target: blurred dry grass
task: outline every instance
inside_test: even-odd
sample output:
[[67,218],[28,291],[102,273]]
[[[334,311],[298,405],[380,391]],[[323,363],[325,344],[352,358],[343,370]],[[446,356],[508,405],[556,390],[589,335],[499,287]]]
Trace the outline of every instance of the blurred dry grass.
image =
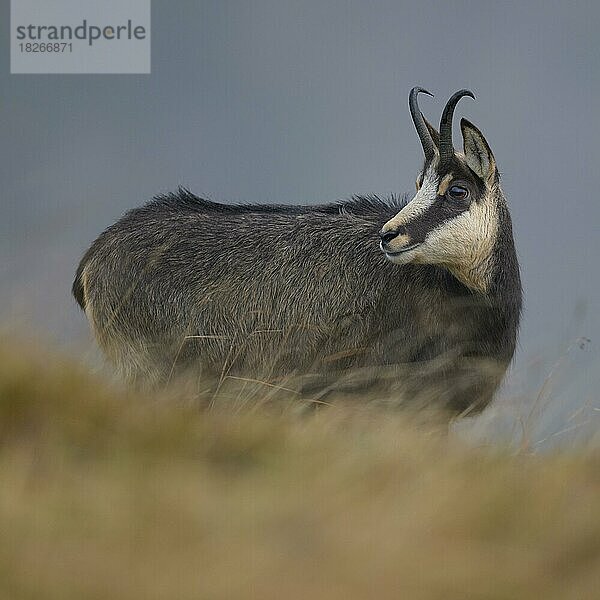
[[30,348],[9,342],[0,345],[0,599],[154,599],[309,598],[313,599],[382,598],[433,599],[578,599],[597,598],[600,587],[600,454],[588,447],[535,456],[506,449],[468,446],[430,422],[418,422],[410,415],[368,406],[338,405],[299,415],[296,402],[264,406],[257,387],[253,401],[232,407],[214,398],[210,410],[177,392],[149,397],[116,390],[66,359],[31,354]]

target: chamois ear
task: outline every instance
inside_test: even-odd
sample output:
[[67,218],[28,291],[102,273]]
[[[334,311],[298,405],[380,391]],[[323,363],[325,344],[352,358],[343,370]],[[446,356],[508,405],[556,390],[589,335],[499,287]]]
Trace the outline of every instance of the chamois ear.
[[462,118],[460,123],[463,140],[464,153],[467,165],[484,181],[493,182],[497,175],[495,158],[485,138],[479,129],[466,119]]
[[424,117],[423,116],[424,121],[436,147],[439,148],[440,135],[439,133],[431,123]]

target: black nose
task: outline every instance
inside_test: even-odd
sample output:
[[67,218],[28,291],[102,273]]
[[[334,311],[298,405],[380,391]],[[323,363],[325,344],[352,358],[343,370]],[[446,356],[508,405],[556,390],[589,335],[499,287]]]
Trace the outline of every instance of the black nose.
[[395,230],[383,231],[384,230],[380,231],[380,238],[383,244],[386,244],[390,242],[400,234],[399,230]]

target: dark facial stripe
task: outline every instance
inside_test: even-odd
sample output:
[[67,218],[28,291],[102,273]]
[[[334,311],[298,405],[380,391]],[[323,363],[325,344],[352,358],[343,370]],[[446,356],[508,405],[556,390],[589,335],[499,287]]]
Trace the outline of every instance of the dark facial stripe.
[[411,221],[405,224],[406,233],[410,236],[411,243],[420,243],[424,241],[428,233],[450,220],[457,217],[469,208],[469,204],[455,204],[449,201],[444,196],[437,196],[434,202],[421,214]]

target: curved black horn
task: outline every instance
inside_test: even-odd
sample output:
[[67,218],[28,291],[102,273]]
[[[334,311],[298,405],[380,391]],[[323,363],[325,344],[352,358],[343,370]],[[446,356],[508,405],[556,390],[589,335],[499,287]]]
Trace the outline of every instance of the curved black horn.
[[419,93],[424,93],[430,96],[434,95],[423,88],[419,87],[415,87],[410,91],[409,98],[409,105],[411,116],[420,140],[423,148],[426,160],[430,160],[434,156],[435,150],[435,145],[431,135],[428,129],[418,105],[417,97]]
[[443,111],[440,123],[440,142],[439,146],[440,154],[440,161],[443,163],[449,160],[454,154],[454,150],[452,140],[452,121],[455,108],[458,102],[462,97],[467,96],[475,99],[474,95],[470,90],[464,89],[452,95],[448,101]]

